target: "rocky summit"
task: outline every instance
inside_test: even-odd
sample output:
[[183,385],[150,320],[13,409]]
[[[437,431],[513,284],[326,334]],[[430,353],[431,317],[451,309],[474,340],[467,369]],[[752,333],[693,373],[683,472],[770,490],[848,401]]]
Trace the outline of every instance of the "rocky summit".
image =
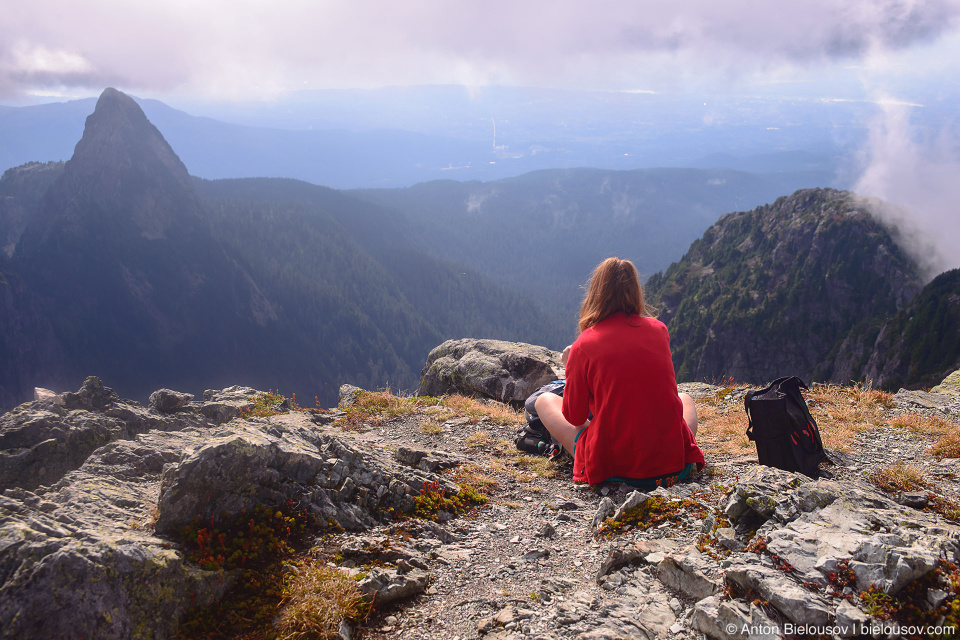
[[[734,452],[724,430],[729,421],[743,439],[742,388],[693,383],[680,387],[697,399],[708,467],[685,483],[641,493],[615,482],[589,487],[571,483],[569,463],[519,454],[510,439],[523,417],[507,403],[504,381],[557,373],[558,353],[529,345],[463,339],[440,350],[473,381],[469,398],[459,375],[440,375],[428,394],[404,398],[345,386],[337,410],[303,410],[290,400],[242,386],[208,391],[200,398],[165,388],[152,393],[148,407],[122,398],[92,376],[75,392],[36,391],[36,398],[0,417],[0,638],[77,638],[278,637],[294,617],[291,585],[318,566],[337,575],[368,604],[365,615],[345,614],[324,626],[326,637],[620,640],[637,638],[924,637],[954,633],[960,602],[959,462],[937,448],[960,428],[956,373],[934,392],[908,391],[892,394],[857,389],[814,389],[808,399],[828,443],[838,441],[851,406],[874,422],[834,450],[820,480],[758,465],[754,455]],[[253,541],[257,512],[294,526],[292,513],[309,515],[314,524],[273,572],[195,554],[233,517],[249,518],[248,536]],[[250,588],[250,574],[265,582],[257,593],[266,600],[277,586],[276,610],[247,619],[248,628],[236,628],[237,593]],[[919,489],[903,480],[913,468]]]
[[[906,306],[922,288],[919,266],[897,243],[892,232],[871,213],[871,203],[850,193],[829,189],[804,189],[755,210],[724,215],[692,245],[686,255],[663,273],[652,276],[645,287],[670,332],[672,352],[678,380],[771,380],[787,370],[807,380],[846,382],[861,378],[863,363],[872,354],[878,327]],[[869,344],[837,354],[846,339],[858,345],[869,336]]]

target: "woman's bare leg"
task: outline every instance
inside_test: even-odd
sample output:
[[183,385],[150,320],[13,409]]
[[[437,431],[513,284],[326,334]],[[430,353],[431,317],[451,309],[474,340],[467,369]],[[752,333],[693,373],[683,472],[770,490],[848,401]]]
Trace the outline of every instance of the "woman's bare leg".
[[571,424],[565,419],[562,413],[562,397],[552,393],[544,393],[537,398],[535,405],[538,416],[551,435],[573,456],[575,439],[582,426],[578,427]]
[[685,393],[678,393],[683,405],[683,417],[695,438],[698,428],[698,418],[695,403],[692,397]]

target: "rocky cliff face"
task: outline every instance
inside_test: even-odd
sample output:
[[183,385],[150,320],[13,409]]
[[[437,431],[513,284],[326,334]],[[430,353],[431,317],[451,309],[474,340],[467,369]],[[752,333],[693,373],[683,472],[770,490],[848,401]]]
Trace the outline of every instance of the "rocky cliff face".
[[848,351],[859,351],[869,355],[862,369],[850,377],[870,379],[879,387],[895,389],[906,385],[928,387],[942,380],[946,375],[960,366],[960,270],[953,270],[938,276],[923,289],[910,304],[881,326],[874,341],[870,342],[871,334],[852,336],[844,344],[837,361],[844,361]]
[[[179,544],[171,543],[194,518],[223,518],[258,505],[278,509],[291,501],[313,514],[319,522],[355,531],[391,519],[393,512],[410,512],[423,484],[434,482],[455,494],[459,489],[435,473],[408,466],[390,451],[373,452],[326,426],[333,419],[314,413],[290,413],[267,421],[239,419],[242,411],[252,409],[256,390],[240,387],[207,392],[201,402],[191,402],[193,396],[162,390],[152,394],[149,409],[122,398],[91,376],[77,392],[45,395],[0,417],[0,638],[172,638],[183,615],[199,603],[215,603],[233,583],[237,573],[205,570],[188,560]],[[71,615],[50,615],[67,610]]]
[[64,162],[50,162],[46,163],[32,162],[5,171],[0,179],[0,249],[7,258],[11,257],[22,234],[29,220],[33,218],[39,205],[39,201],[49,188],[63,173]]
[[649,298],[662,308],[661,319],[669,326],[678,380],[717,380],[729,377],[741,380],[767,380],[793,373],[809,380],[846,380],[847,371],[835,357],[841,343],[852,331],[859,331],[871,319],[887,320],[911,300],[922,287],[917,265],[900,249],[890,234],[851,193],[810,188],[751,211],[727,214],[694,243],[683,259],[647,282]]
[[0,254],[0,408],[12,407],[30,394],[35,386],[60,387],[66,379],[65,355],[64,351],[47,318],[42,304],[19,275],[11,270],[4,256]]

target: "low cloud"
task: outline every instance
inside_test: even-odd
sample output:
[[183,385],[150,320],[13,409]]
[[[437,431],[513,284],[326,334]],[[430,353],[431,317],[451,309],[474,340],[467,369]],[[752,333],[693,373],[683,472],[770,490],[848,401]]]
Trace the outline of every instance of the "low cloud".
[[874,206],[874,213],[898,228],[902,243],[920,262],[931,277],[945,270],[960,267],[960,210],[960,140],[956,127],[945,127],[937,131],[929,131],[915,124],[911,117],[921,109],[892,101],[882,101],[882,112],[871,124],[869,136],[862,158],[865,168],[854,189],[860,195],[877,197],[893,206]]
[[772,72],[785,66],[811,66],[905,49],[955,32],[960,14],[960,0],[809,0],[803,3],[697,0],[663,3],[612,0],[599,6],[575,0],[494,0],[478,3],[419,0],[388,4],[378,0],[286,0],[279,3],[170,0],[163,3],[117,3],[110,0],[46,0],[18,3],[0,16],[0,97],[61,85],[102,89],[101,78],[122,79],[121,88],[145,93],[190,92],[220,97],[248,97],[301,88],[444,83],[491,84],[618,89],[648,89],[648,84],[711,80],[719,84],[744,74]]

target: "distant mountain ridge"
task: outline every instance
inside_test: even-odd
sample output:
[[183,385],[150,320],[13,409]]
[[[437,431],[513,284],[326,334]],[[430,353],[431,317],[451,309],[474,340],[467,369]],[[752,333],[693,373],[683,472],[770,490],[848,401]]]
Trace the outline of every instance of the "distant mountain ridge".
[[[575,92],[525,88],[488,88],[479,92],[462,87],[415,87],[364,91],[302,93],[286,101],[231,106],[189,105],[182,110],[152,99],[136,100],[194,175],[207,178],[288,177],[339,188],[401,187],[437,179],[496,180],[544,169],[584,167],[625,170],[647,167],[721,167],[765,173],[784,172],[807,179],[807,186],[845,186],[839,172],[845,144],[837,145],[837,126],[855,140],[868,118],[853,104],[820,105],[759,99],[711,99],[709,107],[696,99],[673,96]],[[0,170],[37,160],[67,160],[96,99],[90,98],[25,107],[0,107]],[[703,127],[704,114],[726,113],[733,117],[717,119]],[[796,123],[799,110],[801,126],[775,127],[778,122]]]
[[838,360],[852,362],[849,379],[868,379],[885,388],[895,389],[905,385],[927,387],[937,384],[948,374],[960,368],[960,268],[939,275],[926,285],[914,299],[894,316],[879,324],[879,329],[854,335],[841,346]]

